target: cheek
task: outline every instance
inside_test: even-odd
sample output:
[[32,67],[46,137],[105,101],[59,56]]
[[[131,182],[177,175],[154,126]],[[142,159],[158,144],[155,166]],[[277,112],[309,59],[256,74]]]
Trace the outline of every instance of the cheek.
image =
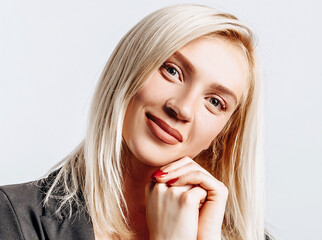
[[136,94],[136,101],[138,101],[143,105],[157,105],[164,103],[167,98],[169,98],[169,94],[171,94],[172,90],[170,87],[168,82],[164,80],[158,72],[155,72],[148,81],[146,85]]
[[145,125],[144,120],[144,113],[146,109],[152,106],[161,109],[165,101],[168,97],[169,91],[165,91],[170,87],[166,85],[166,81],[161,81],[160,77],[158,73],[154,73],[147,83],[134,97],[130,102],[126,111],[125,117],[123,125],[123,136],[127,144],[129,145],[131,136],[135,136],[139,133],[136,132],[138,126]]
[[194,129],[192,138],[193,144],[192,143],[193,148],[196,147],[195,150],[197,154],[204,150],[208,148],[212,142],[218,135],[224,127],[227,122],[229,118],[227,117],[221,117],[215,116],[209,117],[208,115],[208,118],[204,118],[200,120],[198,125]]

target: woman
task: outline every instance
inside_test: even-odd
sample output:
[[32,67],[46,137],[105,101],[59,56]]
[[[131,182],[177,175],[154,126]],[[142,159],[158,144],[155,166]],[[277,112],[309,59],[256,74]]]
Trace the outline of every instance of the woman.
[[85,139],[69,156],[64,159],[60,168],[41,181],[22,185],[2,187],[1,199],[3,222],[0,228],[0,236],[9,236],[13,239],[121,239],[265,239],[262,198],[262,163],[259,157],[259,83],[253,36],[250,30],[233,16],[204,6],[188,5],[179,5],[165,8],[152,13],[137,24],[121,40],[106,65],[97,87],[91,107],[89,122]]

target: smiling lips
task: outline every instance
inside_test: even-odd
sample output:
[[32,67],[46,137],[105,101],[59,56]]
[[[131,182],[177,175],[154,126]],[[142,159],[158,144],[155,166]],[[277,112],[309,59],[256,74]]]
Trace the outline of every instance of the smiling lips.
[[174,145],[178,143],[178,142],[182,142],[183,138],[179,131],[175,129],[170,127],[167,123],[160,119],[154,116],[149,113],[146,113],[147,121],[147,123],[150,129],[154,135],[162,141],[168,144]]

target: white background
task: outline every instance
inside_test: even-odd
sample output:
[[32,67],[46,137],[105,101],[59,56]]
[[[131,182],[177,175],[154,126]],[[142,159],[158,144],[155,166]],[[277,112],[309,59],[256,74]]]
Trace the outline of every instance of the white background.
[[166,5],[176,3],[201,3],[233,13],[252,27],[258,38],[258,50],[261,62],[265,92],[265,142],[267,201],[267,224],[276,239],[322,239],[321,225],[322,207],[322,159],[321,155],[322,115],[321,107],[322,97],[322,46],[322,25],[321,2],[311,0],[301,1],[279,0],[263,1],[223,1],[142,1],[83,1],[79,0],[59,1],[0,0],[0,185],[34,180],[42,176],[55,164],[75,147],[84,136],[89,105],[97,80],[106,61],[119,40],[133,25],[150,12]]

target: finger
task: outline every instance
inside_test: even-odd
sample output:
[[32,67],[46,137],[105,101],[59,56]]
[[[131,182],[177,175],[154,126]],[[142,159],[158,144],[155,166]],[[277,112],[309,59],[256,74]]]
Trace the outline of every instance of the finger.
[[168,190],[166,191],[172,192],[172,194],[177,196],[181,195],[186,192],[192,189],[193,187],[194,189],[194,185],[186,184],[188,185],[176,186],[168,187]]
[[228,190],[226,186],[221,182],[215,178],[201,171],[194,171],[180,176],[177,181],[169,185],[174,186],[179,186],[188,184],[197,185],[208,191],[207,198],[207,200],[212,200],[214,201],[219,199],[226,200],[228,195]]
[[207,191],[200,187],[194,187],[189,190],[182,195],[182,201],[186,204],[193,204],[194,206],[198,206],[199,210],[201,208],[206,199],[207,195]]
[[188,157],[184,157],[180,159],[170,163],[166,165],[161,167],[160,170],[164,172],[167,172],[172,171],[185,165],[188,163],[194,161],[190,158]]
[[152,182],[147,184],[145,189],[146,199],[146,204],[148,208],[150,204],[150,203],[154,203],[151,205],[157,206],[165,204],[163,203],[164,195],[168,189],[168,187],[166,184],[162,183],[156,183]]
[[187,184],[183,186],[179,186],[169,187],[166,184],[162,183],[155,183],[151,182],[153,183],[148,183],[145,188],[146,198],[146,202],[147,206],[152,202],[155,206],[167,204],[166,199],[168,198],[165,196],[169,196],[172,198],[176,198],[180,197],[184,193],[195,187],[192,185]]
[[152,193],[156,193],[158,195],[160,193],[165,192],[168,188],[168,186],[164,183],[157,183],[153,181],[148,183],[145,186],[145,194],[146,198],[152,195]]
[[151,188],[150,189],[151,193],[154,193],[152,194],[157,193],[154,195],[159,195],[157,194],[162,193],[166,191],[167,191],[168,187],[165,183],[154,183],[154,186]]
[[200,171],[212,177],[212,176],[208,171],[203,168],[198,164],[193,161],[190,161],[183,165],[170,171],[165,175],[164,175],[161,177],[157,177],[154,179],[158,182],[162,182],[164,183],[172,180],[177,178],[190,172],[196,171]]

